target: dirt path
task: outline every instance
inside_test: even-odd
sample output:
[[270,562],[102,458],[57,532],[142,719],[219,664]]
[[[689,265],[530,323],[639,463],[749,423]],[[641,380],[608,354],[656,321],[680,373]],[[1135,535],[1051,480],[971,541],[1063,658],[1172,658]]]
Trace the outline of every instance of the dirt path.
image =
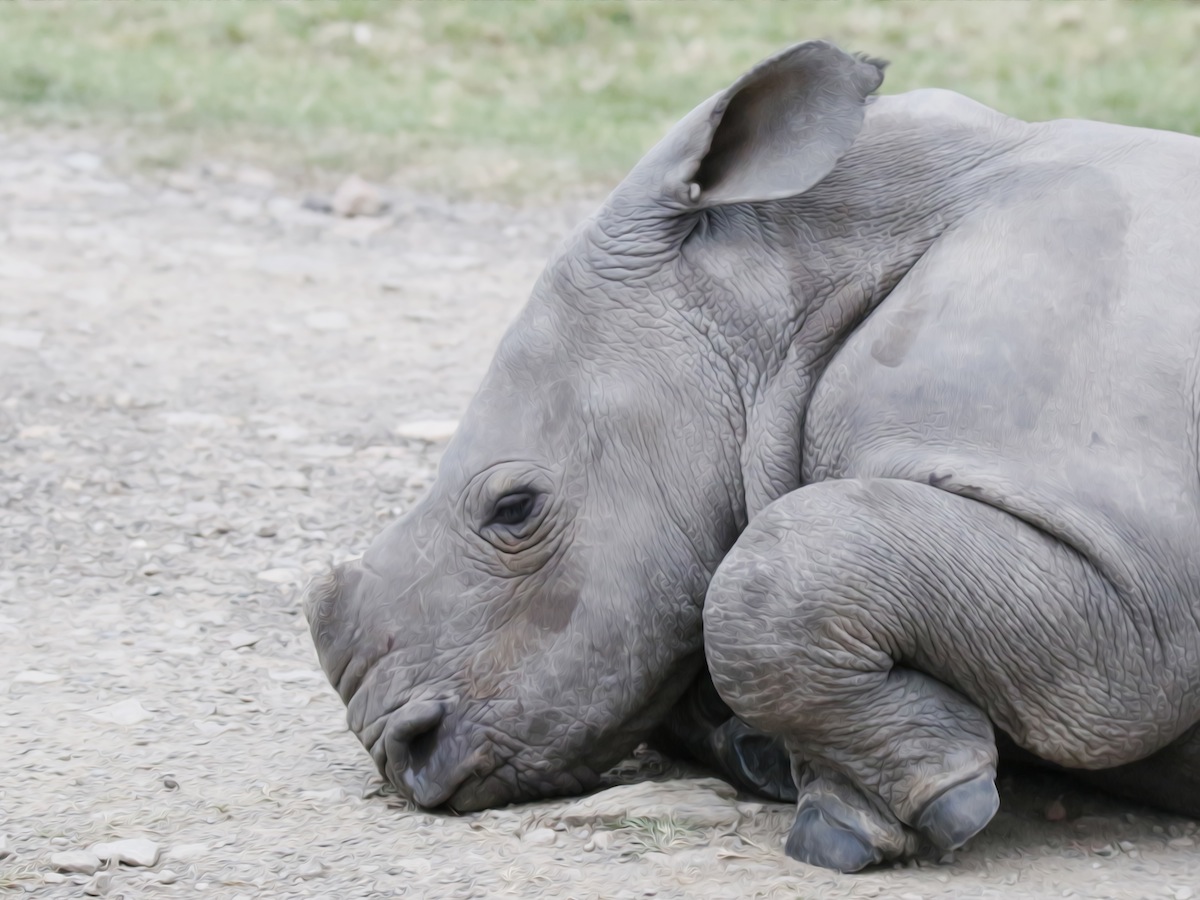
[[[985,834],[951,863],[842,877],[787,861],[779,850],[790,810],[737,799],[707,780],[683,779],[617,790],[594,801],[546,803],[457,819],[410,811],[386,794],[316,664],[296,598],[297,586],[331,562],[359,552],[384,522],[411,503],[431,478],[439,445],[410,435],[435,433],[461,410],[550,249],[582,210],[460,205],[400,193],[385,218],[348,220],[305,211],[296,194],[255,169],[173,174],[165,183],[113,174],[90,141],[0,134],[0,750],[0,888],[73,898],[85,891],[128,897],[896,897],[1200,897],[1200,838],[1193,823],[1087,797],[1063,782],[1041,777],[1005,787],[1003,812]],[[92,844],[145,837],[151,866],[119,864],[89,875]],[[663,769],[649,756],[625,772],[629,778]],[[1045,810],[1063,793],[1063,820],[1047,821]],[[56,872],[72,860],[84,873]]]

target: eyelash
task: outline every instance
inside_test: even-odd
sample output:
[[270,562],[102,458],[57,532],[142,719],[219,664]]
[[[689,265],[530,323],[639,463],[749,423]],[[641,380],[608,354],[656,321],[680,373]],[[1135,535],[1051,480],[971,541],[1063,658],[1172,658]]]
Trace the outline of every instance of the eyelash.
[[489,525],[498,525],[506,527],[515,527],[526,521],[533,512],[536,498],[534,494],[529,492],[516,492],[504,496],[496,502]]

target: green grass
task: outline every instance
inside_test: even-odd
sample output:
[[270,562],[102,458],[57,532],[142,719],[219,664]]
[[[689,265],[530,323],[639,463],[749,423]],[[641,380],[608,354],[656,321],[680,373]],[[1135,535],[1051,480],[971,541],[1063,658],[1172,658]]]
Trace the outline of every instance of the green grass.
[[1185,2],[1023,2],[710,0],[655,2],[564,0],[477,2],[374,0],[279,0],[252,2],[96,0],[0,0],[0,122],[116,129],[133,133],[142,162],[177,164],[205,154],[247,158],[284,170],[355,170],[450,192],[554,192],[568,185],[612,182],[680,115],[761,57],[796,40],[818,36],[891,60],[885,93],[930,85],[951,87],[1014,115],[1036,119],[1070,115],[1200,133],[1200,4]]

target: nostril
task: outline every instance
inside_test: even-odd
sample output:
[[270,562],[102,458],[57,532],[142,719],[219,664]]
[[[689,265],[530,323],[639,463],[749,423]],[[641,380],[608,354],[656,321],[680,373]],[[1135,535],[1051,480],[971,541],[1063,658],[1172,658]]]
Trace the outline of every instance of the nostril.
[[385,747],[389,778],[395,782],[404,771],[422,768],[427,764],[436,746],[436,732],[445,716],[445,705],[438,701],[424,701],[405,705],[392,716],[385,739]]
[[435,747],[439,721],[426,731],[413,737],[409,742],[410,765],[415,769],[423,768],[429,760]]

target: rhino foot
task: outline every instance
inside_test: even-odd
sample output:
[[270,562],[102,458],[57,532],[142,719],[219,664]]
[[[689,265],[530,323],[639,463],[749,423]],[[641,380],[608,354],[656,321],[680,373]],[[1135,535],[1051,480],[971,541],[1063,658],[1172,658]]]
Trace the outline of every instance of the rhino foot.
[[994,781],[994,772],[989,771],[951,787],[930,801],[918,816],[915,823],[916,828],[938,847],[944,850],[954,850],[962,846],[989,823],[999,808],[999,798]]
[[883,858],[882,853],[853,828],[841,824],[828,818],[819,805],[813,805],[799,811],[786,841],[785,850],[788,856],[811,865],[832,869],[844,873],[856,872],[868,866],[881,862]]
[[861,790],[844,774],[826,764],[797,757],[793,758],[793,772],[799,792],[796,817],[785,844],[785,852],[792,858],[814,865],[849,873],[889,860],[906,858],[916,855],[922,847],[918,835],[902,823],[879,799]]

